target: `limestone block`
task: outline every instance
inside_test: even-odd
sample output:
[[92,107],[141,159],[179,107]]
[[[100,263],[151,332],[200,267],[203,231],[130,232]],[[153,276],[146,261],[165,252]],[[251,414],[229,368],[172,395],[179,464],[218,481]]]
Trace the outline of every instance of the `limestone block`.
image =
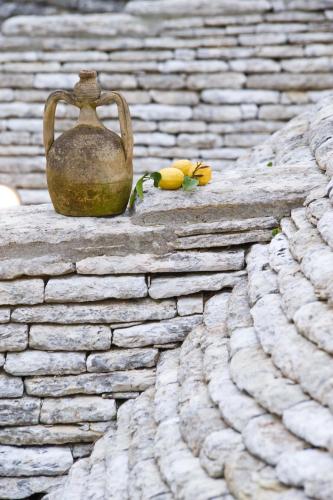
[[236,273],[227,273],[205,274],[199,273],[176,277],[170,277],[152,278],[150,287],[149,288],[149,295],[155,299],[159,299],[184,295],[188,295],[203,291],[218,291],[224,288],[233,286],[240,280],[240,275],[237,271]]
[[13,351],[23,351],[27,347],[28,343],[28,325],[20,325],[11,323],[9,324],[0,324],[0,352]]
[[71,443],[88,443],[93,442],[101,436],[101,432],[100,432],[87,428],[87,424],[77,425],[36,425],[32,425],[0,427],[0,444],[19,446],[52,445],[59,445]]
[[4,478],[0,478],[0,496],[9,499],[27,498],[35,494],[41,493],[43,494],[48,491],[61,486],[64,482],[65,476],[57,476],[53,477],[49,476],[38,476],[38,477]]
[[79,261],[76,266],[78,274],[115,274],[122,273],[126,274],[141,273],[163,273],[170,272],[174,273],[183,272],[218,271],[238,270],[242,268],[244,259],[244,252],[241,250],[229,251],[223,251],[216,252],[211,251],[203,252],[192,251],[184,252],[176,252],[163,255],[145,254],[130,254],[125,257],[110,256],[92,257]]
[[166,319],[174,317],[176,313],[176,308],[174,300],[168,300],[157,302],[150,299],[141,299],[143,300],[121,301],[122,300],[105,302],[101,304],[94,304],[44,305],[32,307],[22,307],[14,309],[12,316],[13,321],[22,322],[42,322],[68,324],[95,323],[116,323],[137,321],[156,320]]
[[212,297],[205,303],[204,314],[203,318],[204,320],[204,324],[209,328],[217,327],[219,326],[223,327],[226,322],[228,313],[228,306],[230,299],[230,293],[226,292],[216,294]]
[[151,104],[143,105],[137,104],[139,105],[131,105],[131,114],[134,118],[138,118],[146,120],[177,120],[181,119],[183,120],[192,118],[192,109],[187,106],[176,106],[157,104]]
[[159,122],[159,129],[164,132],[169,133],[194,132],[205,132],[207,128],[207,124],[202,121],[193,121],[189,122],[179,121],[166,121],[164,122]]
[[[185,87],[185,76],[180,74],[172,74],[168,75],[156,74],[139,74],[137,78],[141,88],[148,89],[148,90],[155,89],[169,90],[178,89]],[[111,77],[109,82],[111,82],[113,77]]]
[[224,61],[218,60],[196,61],[174,60],[170,60],[159,64],[159,68],[158,68],[161,73],[179,73],[201,73],[199,72],[207,73],[222,72],[228,70],[228,65]]
[[115,393],[120,392],[128,392],[142,391],[153,384],[155,380],[155,374],[154,370],[148,369],[138,370],[121,371],[110,373],[94,374],[90,373],[74,376],[52,377],[33,377],[25,380],[25,385],[27,393],[31,395],[35,395],[55,397],[65,396],[75,394],[91,394],[112,393],[116,397]]
[[214,89],[210,90],[204,90],[201,94],[202,100],[208,103],[217,104],[234,104],[253,103],[257,104],[268,103],[275,103],[279,102],[279,93],[275,91],[266,91],[245,89],[233,90],[229,90]]
[[142,368],[147,368],[155,366],[158,358],[158,349],[116,349],[103,353],[94,353],[89,355],[87,359],[87,368],[88,372],[104,372]]
[[10,318],[10,309],[8,308],[1,308],[0,306],[0,324],[9,322]]
[[202,316],[200,315],[177,318],[167,321],[153,322],[136,326],[114,330],[112,342],[116,346],[129,348],[140,347],[157,344],[165,344],[183,341],[186,336],[194,327],[202,322]]
[[330,497],[333,492],[332,476],[333,468],[333,461],[330,455],[320,450],[309,449],[295,452],[282,457],[277,467],[277,474],[280,480],[287,484],[305,487],[305,493],[311,497],[324,499]]
[[17,377],[13,377],[9,376],[4,373],[0,373],[0,398],[17,398],[22,396],[24,388],[22,379]]
[[162,0],[157,5],[154,1],[148,0],[141,0],[139,1],[132,1],[127,4],[126,11],[135,15],[176,17],[187,16],[189,11],[194,11],[199,16],[204,15],[209,16],[229,14],[242,14],[260,12],[264,12],[270,9],[269,3],[264,0],[254,1],[249,1],[245,6],[243,1],[238,0],[231,4],[227,1],[215,0],[211,1],[191,0],[190,3],[185,0]]
[[66,262],[53,258],[44,256],[28,260],[24,259],[7,259],[0,262],[0,275],[1,279],[11,279],[19,277],[23,275],[32,276],[39,276],[43,275],[52,276],[72,273],[74,270],[74,264],[71,262]]
[[69,448],[61,447],[42,447],[20,448],[2,445],[0,448],[0,475],[9,477],[34,476],[39,476],[43,475],[50,476],[54,476],[61,475],[67,472],[73,463],[72,455]]
[[193,118],[197,120],[203,120],[208,122],[233,121],[240,121],[242,118],[241,108],[237,105],[224,105],[216,106],[205,104],[201,104],[194,108],[193,113]]
[[116,88],[121,89],[133,89],[137,88],[137,80],[135,76],[131,74],[128,75],[124,74],[114,74],[110,75],[106,74],[101,74],[99,78],[103,88],[108,89]]
[[13,281],[0,281],[0,302],[2,305],[13,304],[37,304],[43,302],[44,296],[44,284],[43,280],[39,279],[20,279]]
[[199,95],[195,92],[183,90],[184,91],[151,90],[150,94],[154,102],[161,104],[174,105],[180,104],[183,105],[196,105],[199,101]]
[[30,17],[21,16],[16,19],[10,19],[6,21],[4,29],[7,35],[30,35],[32,30],[35,36],[79,36],[82,32],[91,36],[112,36],[125,34],[140,35],[147,34],[144,28],[144,24],[137,19],[130,15],[119,13],[105,13],[84,15],[67,13],[66,18],[66,23],[63,22],[62,16],[28,16]]
[[45,290],[45,302],[82,302],[103,300],[112,298],[121,299],[139,298],[147,296],[147,288],[144,276],[127,277],[123,276],[92,277],[74,276],[64,278],[50,279],[47,284]]
[[176,145],[176,140],[174,136],[170,134],[166,134],[158,132],[153,133],[135,133],[134,137],[135,143],[141,145],[160,146],[167,147]]
[[[236,72],[251,73],[276,73],[280,71],[280,64],[272,59],[256,58],[251,58],[247,59],[238,59],[230,61],[230,66],[231,70]],[[276,99],[274,102],[278,102]],[[281,26],[279,24],[279,29]]]
[[333,429],[333,418],[331,412],[320,404],[311,400],[302,402],[286,410],[283,415],[283,421],[285,426],[292,432],[314,446],[329,449],[332,443]]
[[20,425],[37,424],[39,419],[40,407],[40,400],[37,398],[27,397],[23,397],[18,399],[0,399],[0,420],[2,426],[11,425]]
[[214,73],[206,74],[202,73],[191,75],[187,77],[187,88],[196,90],[216,88],[224,88],[239,89],[243,86],[246,81],[246,76],[242,73],[224,72],[226,73]]
[[203,468],[206,470],[210,477],[223,477],[224,467],[226,461],[231,454],[236,450],[243,450],[244,446],[242,439],[241,434],[230,428],[214,432],[207,436],[203,444],[200,454],[200,462]]
[[316,302],[306,303],[295,313],[294,318],[295,324],[299,332],[315,343],[324,350],[331,354],[333,353],[332,332],[333,311],[324,303],[318,301]]
[[62,375],[80,373],[86,371],[85,354],[68,352],[64,353],[59,353],[43,351],[35,351],[31,350],[18,353],[8,353],[4,367],[6,372],[15,375],[21,375],[25,376],[34,375]]
[[202,294],[195,294],[197,295],[189,296],[179,297],[177,301],[177,309],[179,316],[188,316],[194,314],[201,314],[203,311],[203,298]]
[[258,341],[255,330],[252,326],[247,328],[238,328],[233,331],[231,336],[229,345],[230,349],[230,354],[232,358],[238,351],[248,347],[253,347],[258,345]]
[[239,328],[244,328],[252,326],[252,320],[250,312],[249,302],[247,290],[247,281],[243,280],[237,283],[234,287],[232,291],[228,305],[228,311],[227,326],[230,333]]
[[[332,75],[325,73],[288,74],[287,73],[275,74],[265,74],[267,73],[259,75],[250,75],[247,80],[247,87],[250,88],[281,90],[296,90],[303,89],[301,90],[327,89],[331,88],[333,84],[333,79]],[[262,38],[266,38],[266,34],[265,36]]]
[[271,465],[276,465],[283,454],[288,454],[307,447],[306,443],[302,441],[289,432],[283,425],[279,419],[270,415],[262,415],[249,421],[242,434],[246,448],[254,455],[258,457],[262,460]]
[[95,396],[75,396],[77,397],[57,398],[47,398],[43,400],[40,416],[40,423],[47,424],[72,423],[90,421],[94,422],[103,421],[108,421],[115,418],[116,414],[116,407],[114,399],[105,399]]
[[91,454],[93,447],[93,443],[85,443],[83,444],[74,444],[71,449],[72,450],[72,454],[74,459],[77,458],[87,457]]
[[57,351],[81,351],[106,350],[110,348],[111,342],[111,331],[109,327],[102,325],[89,325],[84,324],[80,325],[31,325],[29,335],[29,347],[33,349]]

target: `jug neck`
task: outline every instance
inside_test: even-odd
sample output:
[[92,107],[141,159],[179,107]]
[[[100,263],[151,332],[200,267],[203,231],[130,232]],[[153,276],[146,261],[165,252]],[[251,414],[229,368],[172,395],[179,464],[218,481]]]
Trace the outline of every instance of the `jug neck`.
[[95,107],[94,107],[89,104],[84,104],[80,109],[80,114],[78,120],[77,125],[86,125],[103,128],[103,126],[98,117],[96,111]]

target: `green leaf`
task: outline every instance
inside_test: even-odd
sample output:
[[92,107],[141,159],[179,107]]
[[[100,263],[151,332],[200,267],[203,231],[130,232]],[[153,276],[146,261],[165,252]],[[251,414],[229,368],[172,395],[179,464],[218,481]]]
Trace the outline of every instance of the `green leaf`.
[[162,176],[161,175],[159,172],[153,172],[150,174],[150,178],[153,180],[154,184],[154,187],[158,187]]
[[185,176],[182,185],[182,187],[184,191],[191,191],[196,188],[196,187],[199,183],[198,179],[192,178],[189,176]]
[[266,166],[268,167],[272,167],[273,165],[272,161],[271,161],[269,162],[268,162]]
[[139,178],[131,194],[129,202],[129,207],[132,209],[134,206],[135,202],[138,196],[142,201],[144,199],[143,184],[145,181],[149,180],[153,180],[154,182],[154,186],[157,187],[161,178],[161,174],[159,172],[155,172],[149,173],[146,172],[144,175]]
[[273,237],[281,233],[282,231],[280,227],[277,227],[272,230],[272,235]]

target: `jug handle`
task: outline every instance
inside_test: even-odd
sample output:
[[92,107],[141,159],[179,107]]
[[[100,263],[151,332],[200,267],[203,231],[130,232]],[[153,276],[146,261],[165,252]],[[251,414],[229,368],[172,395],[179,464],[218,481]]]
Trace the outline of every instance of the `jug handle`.
[[68,103],[68,104],[77,105],[76,100],[70,92],[58,90],[50,94],[45,104],[44,112],[43,127],[43,139],[45,151],[46,155],[48,153],[54,141],[54,125],[56,108],[59,101],[64,101]]
[[110,91],[102,94],[100,98],[96,102],[96,107],[99,106],[109,104],[115,102],[117,106],[120,124],[121,136],[125,152],[126,163],[131,163],[133,156],[133,136],[131,119],[128,105],[124,97],[120,93],[112,91]]

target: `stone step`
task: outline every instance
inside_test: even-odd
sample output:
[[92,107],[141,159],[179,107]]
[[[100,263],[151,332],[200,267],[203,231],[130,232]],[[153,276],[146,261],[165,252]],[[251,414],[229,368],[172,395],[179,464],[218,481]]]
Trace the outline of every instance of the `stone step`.
[[198,456],[205,441],[211,433],[225,429],[225,424],[222,420],[219,412],[210,398],[204,378],[203,371],[203,357],[200,342],[200,330],[194,329],[187,337],[183,343],[180,352],[180,364],[178,374],[178,381],[180,385],[178,410],[179,416],[179,426],[182,437],[190,449],[194,456]]
[[210,478],[202,468],[199,459],[193,456],[181,436],[177,411],[179,392],[179,386],[177,380],[177,375],[180,351],[175,350],[162,353],[157,369],[157,375],[155,401],[155,417],[157,421],[157,430],[155,440],[155,455],[163,477],[175,497],[189,500],[194,498],[205,500],[215,497],[224,498],[229,494],[224,480]]
[[133,500],[148,499],[172,500],[173,496],[168,487],[162,478],[154,456],[154,442],[156,430],[156,424],[154,418],[154,401],[155,389],[151,388],[142,393],[134,402],[132,409],[130,424],[131,442],[130,442],[128,462],[129,472],[129,483],[128,490],[129,498]]

